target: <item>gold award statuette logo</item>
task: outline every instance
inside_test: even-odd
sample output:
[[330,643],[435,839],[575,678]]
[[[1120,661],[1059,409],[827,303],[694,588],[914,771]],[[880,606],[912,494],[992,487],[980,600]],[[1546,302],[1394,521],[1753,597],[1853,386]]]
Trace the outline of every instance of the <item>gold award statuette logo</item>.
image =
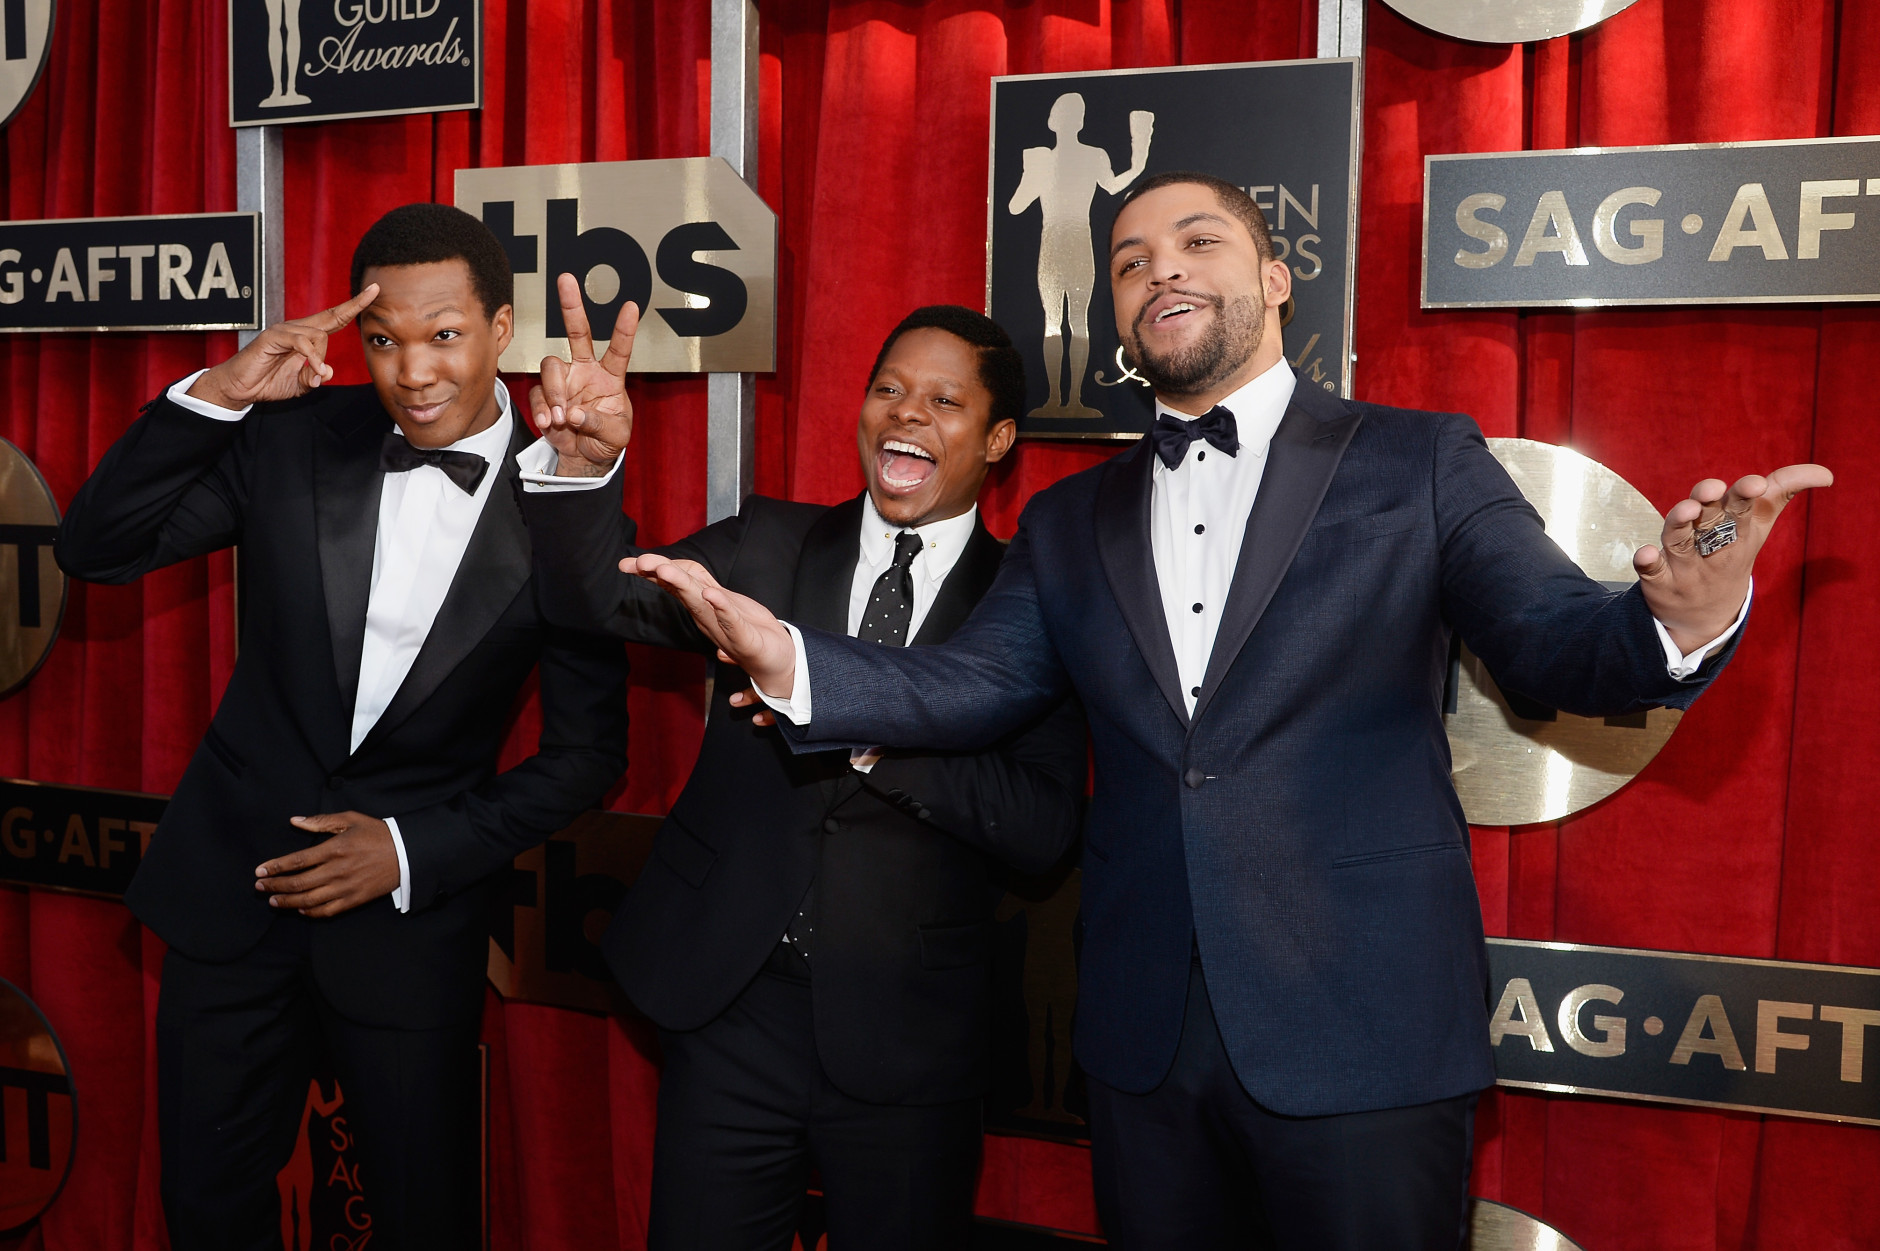
[[[1520,825],[1561,819],[1608,797],[1635,777],[1668,740],[1683,714],[1664,707],[1627,717],[1585,718],[1552,709],[1499,689],[1481,661],[1459,642],[1448,687],[1444,721],[1452,754],[1453,780],[1468,821],[1479,826]],[[1547,533],[1588,575],[1617,590],[1637,580],[1631,561],[1636,548],[1658,540],[1663,520],[1648,500],[1615,472],[1569,449],[1523,439],[1488,439],[1488,446],[1545,521]]]
[[0,1104],[4,1104],[4,1116],[0,1116],[0,1234],[16,1232],[39,1217],[53,1203],[70,1171],[75,1153],[75,1095],[64,1053],[47,1021],[30,999],[10,983],[0,979]]
[[1486,43],[1518,43],[1548,39],[1585,30],[1630,7],[1636,0],[1385,0],[1394,10],[1423,26],[1458,39]]

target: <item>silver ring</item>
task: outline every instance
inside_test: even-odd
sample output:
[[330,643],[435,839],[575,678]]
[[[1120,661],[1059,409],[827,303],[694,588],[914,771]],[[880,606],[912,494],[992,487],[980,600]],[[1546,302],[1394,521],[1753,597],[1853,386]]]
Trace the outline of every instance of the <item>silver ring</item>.
[[1719,523],[1709,528],[1695,531],[1694,538],[1698,553],[1702,556],[1709,557],[1737,540],[1737,524],[1735,519],[1726,515]]

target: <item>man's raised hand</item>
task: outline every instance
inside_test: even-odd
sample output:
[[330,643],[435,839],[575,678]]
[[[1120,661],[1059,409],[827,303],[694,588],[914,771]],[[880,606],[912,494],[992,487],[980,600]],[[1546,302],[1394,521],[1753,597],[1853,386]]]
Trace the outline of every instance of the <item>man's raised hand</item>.
[[[795,644],[787,629],[764,605],[749,597],[723,588],[701,564],[685,560],[675,560],[651,552],[620,561],[621,570],[652,582],[680,602],[719,650],[721,659],[739,666],[759,690],[779,700],[791,698],[795,682]],[[743,705],[736,695],[732,702]]]
[[[1832,485],[1833,473],[1818,464],[1798,464],[1779,469],[1767,476],[1749,475],[1727,487],[1719,479],[1705,479],[1694,487],[1689,498],[1679,501],[1666,515],[1661,546],[1645,545],[1634,554],[1634,563],[1648,607],[1681,650],[1687,653],[1718,637],[1731,626],[1746,599],[1753,563],[1782,509],[1804,490]],[[1698,550],[1697,533],[1713,529],[1727,519],[1736,522],[1736,540],[1704,557]]]
[[258,402],[296,398],[332,379],[333,369],[324,362],[330,335],[346,326],[378,296],[379,286],[374,282],[344,303],[305,318],[278,323],[261,332],[236,355],[205,372],[189,389],[188,395],[226,409],[241,409]]
[[610,469],[630,439],[633,412],[624,385],[641,310],[634,303],[623,305],[604,353],[597,359],[579,283],[571,273],[558,276],[557,291],[570,350],[570,361],[551,356],[541,362],[541,382],[530,391],[532,420],[558,454],[560,476],[601,476]]

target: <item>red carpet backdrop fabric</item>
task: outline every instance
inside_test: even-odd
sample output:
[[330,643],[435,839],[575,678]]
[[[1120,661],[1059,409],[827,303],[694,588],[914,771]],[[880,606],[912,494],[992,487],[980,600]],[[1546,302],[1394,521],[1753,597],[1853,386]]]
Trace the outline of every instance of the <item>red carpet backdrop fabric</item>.
[[[1488,931],[1517,937],[1880,966],[1880,850],[1871,834],[1880,800],[1880,573],[1866,485],[1880,470],[1872,401],[1880,312],[1868,306],[1550,312],[1418,310],[1418,255],[1424,154],[1880,133],[1880,6],[1838,0],[1641,0],[1588,34],[1525,47],[1470,45],[1430,33],[1374,2],[1368,18],[1355,378],[1359,398],[1473,413],[1488,434],[1566,443],[1613,468],[1665,508],[1708,471],[1734,474],[1814,458],[1842,481],[1775,534],[1743,651],[1639,781],[1602,806],[1556,826],[1476,830],[1475,862]],[[757,489],[827,503],[861,489],[852,429],[865,371],[882,334],[912,305],[983,300],[987,119],[991,75],[1312,56],[1316,0],[1034,0],[762,2],[761,192],[781,217],[778,371],[760,389]],[[708,6],[688,0],[487,0],[482,110],[289,128],[286,138],[288,309],[297,315],[341,300],[352,242],[377,214],[407,200],[451,200],[454,171],[467,166],[694,156],[707,152]],[[1880,1130],[1797,1120],[1502,1091],[1483,1101],[1474,1189],[1535,1213],[1593,1251],[1863,1246],[1880,1226]],[[17,219],[234,210],[235,137],[227,125],[226,0],[63,0],[45,80],[0,141],[5,215]],[[31,686],[0,703],[0,775],[168,793],[204,728],[234,659],[232,561],[222,554],[119,588],[74,587],[61,641]],[[657,1059],[643,1029],[611,1018],[495,1001],[483,1030],[490,1049],[492,1246],[575,1251],[643,1246]],[[152,1027],[162,949],[116,903],[0,888],[0,973],[38,1001],[62,1039],[85,1102],[76,1167],[33,1245],[84,1250],[165,1247],[158,1201]],[[234,351],[234,333],[8,335],[0,343],[0,433],[34,457],[63,504],[144,400],[175,378]],[[626,498],[647,540],[668,541],[704,523],[705,381],[640,375]],[[631,774],[614,806],[662,813],[685,777],[701,734],[701,666],[646,651],[635,656]],[[980,1210],[1007,1219],[1092,1229],[1086,1152],[1027,1139],[989,1139]],[[998,469],[986,503],[991,528],[1009,536],[1029,495],[1112,449],[1029,442]],[[356,340],[340,336],[339,380],[365,380]],[[537,718],[521,707],[510,754],[523,755]]]

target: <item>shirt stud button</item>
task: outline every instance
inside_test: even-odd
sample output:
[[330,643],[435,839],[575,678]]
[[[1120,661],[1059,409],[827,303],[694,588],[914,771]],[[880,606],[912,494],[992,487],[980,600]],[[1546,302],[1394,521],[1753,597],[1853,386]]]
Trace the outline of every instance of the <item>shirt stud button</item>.
[[1205,524],[1198,524],[1194,526],[1194,533],[1198,535],[1205,533]]
[[1192,611],[1197,614],[1203,612],[1203,605],[1200,603],[1196,603],[1192,605]]
[[1206,451],[1197,452],[1197,461],[1205,461],[1206,457]]
[[1191,687],[1190,695],[1194,697],[1198,698],[1201,693],[1201,689],[1199,686]]

